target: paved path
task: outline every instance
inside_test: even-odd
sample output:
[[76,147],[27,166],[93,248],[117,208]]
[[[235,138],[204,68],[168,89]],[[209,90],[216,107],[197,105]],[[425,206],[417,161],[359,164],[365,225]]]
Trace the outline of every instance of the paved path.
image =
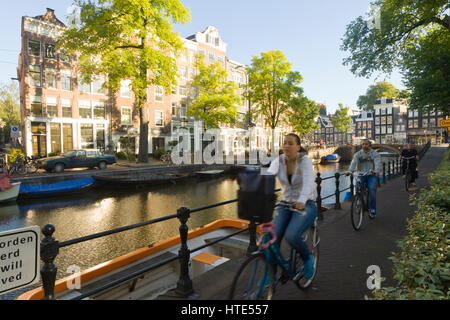
[[[373,264],[380,267],[382,276],[387,280],[381,285],[388,286],[396,285],[392,277],[392,271],[393,263],[388,259],[394,252],[398,251],[397,241],[406,235],[406,219],[414,214],[415,208],[409,204],[409,197],[414,191],[409,194],[404,190],[403,178],[395,177],[377,190],[377,216],[374,221],[365,217],[361,231],[354,231],[351,224],[349,214],[349,204],[345,203],[342,210],[331,210],[325,213],[325,219],[320,225],[320,258],[317,276],[312,286],[305,291],[301,291],[291,282],[279,287],[274,298],[286,300],[291,299],[362,299],[371,293],[366,284],[369,276],[366,269]],[[223,268],[219,267],[215,275],[206,273],[194,281],[194,289],[198,289],[201,299],[226,299],[228,287],[224,279],[231,280],[237,268],[236,264],[231,263]],[[420,176],[417,181],[418,189],[429,186],[426,176],[435,170],[437,166],[442,160],[446,147],[435,146],[431,148],[420,162],[418,167]]]

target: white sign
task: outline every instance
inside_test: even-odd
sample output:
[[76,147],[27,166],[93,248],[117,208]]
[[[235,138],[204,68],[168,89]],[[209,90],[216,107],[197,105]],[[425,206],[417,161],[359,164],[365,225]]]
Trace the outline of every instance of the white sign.
[[11,126],[11,138],[17,138],[21,137],[21,133],[18,126]]
[[39,281],[40,241],[39,242],[40,229],[38,225],[30,227],[12,230],[4,232],[0,232],[0,294],[17,289],[21,287],[33,284]]

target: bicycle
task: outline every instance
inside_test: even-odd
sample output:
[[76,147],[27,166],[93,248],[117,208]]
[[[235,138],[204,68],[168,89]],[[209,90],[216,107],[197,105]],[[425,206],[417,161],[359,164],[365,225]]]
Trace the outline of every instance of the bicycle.
[[27,172],[30,173],[36,173],[38,171],[39,167],[39,166],[38,162],[34,159],[30,157],[26,157],[26,164]]
[[9,169],[5,156],[5,154],[0,154],[0,173],[7,174],[8,174],[8,169]]
[[[261,224],[263,233],[270,232],[273,237],[265,243],[260,243],[259,250],[255,252],[246,260],[242,264],[233,280],[229,295],[229,299],[242,300],[269,300],[273,297],[277,284],[284,284],[289,280],[294,281],[299,289],[306,289],[312,282],[317,272],[319,253],[319,244],[320,240],[318,227],[317,218],[307,231],[303,235],[303,239],[314,258],[314,275],[309,279],[304,278],[303,273],[303,263],[299,253],[292,247],[290,251],[289,259],[285,260],[276,239],[276,235],[272,230],[274,226],[272,222]],[[284,206],[297,213],[303,214],[304,210],[302,211],[295,209],[295,204],[282,201],[276,206]],[[278,269],[280,266],[281,274],[279,278],[274,269]]]
[[405,179],[405,190],[408,191],[409,191],[410,184],[412,179],[410,167],[409,165],[410,161],[411,160],[415,157],[413,156],[411,157],[403,157],[402,160],[406,160],[406,164]]
[[11,175],[15,172],[16,172],[19,174],[23,175],[27,174],[28,170],[25,162],[22,156],[18,155],[17,156],[16,158],[8,169],[8,174]]
[[[361,183],[361,178],[369,175],[374,174],[370,171],[362,174],[358,174],[357,176],[356,191],[352,198],[351,209],[350,215],[353,228],[357,231],[360,229],[362,224],[364,213],[367,213],[369,209],[369,192],[368,188],[367,183]],[[374,219],[370,216],[369,214],[369,218]]]
[[173,164],[172,158],[171,156],[171,152],[167,152],[163,154],[160,159],[163,163],[172,164]]

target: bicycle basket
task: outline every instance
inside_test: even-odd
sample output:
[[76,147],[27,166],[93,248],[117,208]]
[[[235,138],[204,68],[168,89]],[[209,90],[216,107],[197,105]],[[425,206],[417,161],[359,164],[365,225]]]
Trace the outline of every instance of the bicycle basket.
[[246,169],[239,173],[238,178],[238,183],[240,187],[238,191],[238,217],[242,219],[249,220],[253,219],[258,223],[265,223],[272,220],[274,208],[277,200],[277,196],[274,192],[275,186],[275,175],[261,175],[259,170],[250,170]]

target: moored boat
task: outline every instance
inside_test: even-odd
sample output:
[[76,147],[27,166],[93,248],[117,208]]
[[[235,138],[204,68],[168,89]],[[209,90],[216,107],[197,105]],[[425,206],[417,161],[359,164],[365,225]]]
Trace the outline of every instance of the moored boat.
[[[97,292],[90,295],[86,299],[107,300],[148,300],[153,299],[175,288],[180,278],[180,264],[178,257],[180,246],[180,237],[176,236],[168,239],[100,264],[74,275],[56,281],[54,289],[56,299],[63,300],[75,299],[91,292]],[[234,234],[248,227],[248,221],[237,219],[220,219],[202,227],[193,230],[188,233],[187,244],[190,250],[190,274],[193,279],[235,257],[245,255],[249,242],[247,232]],[[41,300],[44,296],[44,291],[42,287],[28,291],[19,296],[16,300]],[[127,279],[117,284],[112,288],[103,291],[98,289],[119,279]],[[230,236],[223,241],[217,242],[220,237]],[[78,286],[72,285],[78,280]]]
[[194,172],[200,177],[212,177],[217,176],[223,173],[225,171],[223,170],[203,170],[205,171],[200,171]]
[[175,174],[177,173],[155,174],[156,173],[147,174],[140,172],[134,172],[121,175],[108,176],[104,175],[95,175],[91,176],[98,182],[105,183],[111,183],[111,185],[115,186],[119,185],[123,186],[138,185],[157,185],[167,183],[173,183],[190,177],[189,173],[185,173]]
[[19,199],[24,198],[38,198],[46,196],[53,196],[82,191],[84,191],[94,185],[95,181],[92,177],[86,178],[69,180],[52,183],[21,184],[19,194]]
[[332,154],[322,157],[322,163],[336,163],[340,161],[341,159],[341,157],[337,154]]
[[315,165],[317,165],[321,163],[321,159],[319,159],[313,158],[312,160],[312,164]]
[[19,191],[21,186],[21,182],[13,182],[12,184],[11,182],[11,187],[7,189],[0,191],[0,203],[2,203],[11,202],[16,200],[19,194]]

